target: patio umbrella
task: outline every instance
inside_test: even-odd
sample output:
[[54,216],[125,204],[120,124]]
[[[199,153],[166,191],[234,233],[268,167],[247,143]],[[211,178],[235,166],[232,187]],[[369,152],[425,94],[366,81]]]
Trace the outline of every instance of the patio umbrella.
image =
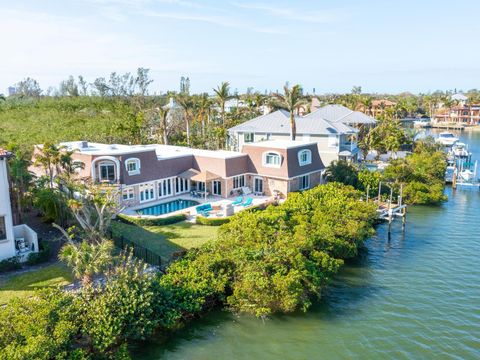
[[191,180],[205,183],[205,200],[207,196],[207,182],[215,180],[220,178],[222,177],[209,171],[202,171],[197,174],[191,177]]

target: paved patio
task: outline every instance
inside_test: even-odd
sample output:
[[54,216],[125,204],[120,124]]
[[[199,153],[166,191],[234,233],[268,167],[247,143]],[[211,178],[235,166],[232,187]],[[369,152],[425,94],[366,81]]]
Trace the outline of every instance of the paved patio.
[[[126,208],[121,212],[126,215],[144,218],[163,218],[180,214],[187,214],[187,221],[195,221],[197,215],[196,207],[202,204],[211,203],[212,208],[216,209],[220,208],[224,209],[227,205],[232,204],[236,200],[238,196],[228,198],[224,198],[219,196],[211,195],[206,198],[202,197],[195,197],[188,193],[175,196],[131,207]],[[161,215],[156,216],[152,215],[138,215],[137,210],[175,201],[176,200],[188,200],[197,202],[197,205]],[[244,201],[248,198],[252,198],[252,202],[251,206],[246,207],[239,205],[233,206],[234,213],[236,213],[254,206],[264,204],[273,201],[273,196],[259,196],[251,194],[243,196]],[[225,216],[220,216],[220,211],[215,214],[211,216],[220,218]]]

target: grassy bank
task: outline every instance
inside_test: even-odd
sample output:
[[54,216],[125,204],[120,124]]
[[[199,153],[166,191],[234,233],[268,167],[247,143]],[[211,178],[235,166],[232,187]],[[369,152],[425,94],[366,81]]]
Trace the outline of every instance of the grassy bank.
[[167,260],[176,252],[197,247],[212,239],[216,238],[218,227],[198,225],[186,222],[182,222],[174,224],[162,226],[140,226],[116,222],[112,225],[114,234],[121,234],[129,240],[154,252],[165,260]]
[[73,281],[73,277],[69,269],[60,264],[55,264],[36,270],[14,275],[7,279],[4,283],[0,283],[0,305],[6,303],[11,299],[15,297],[28,297],[33,295],[36,289],[48,288],[70,284]]

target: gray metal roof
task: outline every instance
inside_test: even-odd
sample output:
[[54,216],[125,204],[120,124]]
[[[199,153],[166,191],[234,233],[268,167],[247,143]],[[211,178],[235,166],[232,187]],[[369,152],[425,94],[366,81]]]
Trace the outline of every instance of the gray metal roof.
[[[248,132],[265,133],[290,134],[290,115],[288,111],[284,110],[279,110],[269,114],[258,117],[231,128],[227,131],[232,132]],[[356,133],[357,130],[341,122],[334,123],[326,120],[320,117],[310,118],[307,116],[302,117],[295,115],[296,122],[297,134],[325,135],[332,134],[341,134]]]
[[361,112],[357,111],[353,111],[348,108],[341,105],[335,104],[324,106],[311,113],[306,115],[305,118],[311,117],[315,119],[322,118],[333,123],[337,123],[339,122],[350,125],[357,124],[375,124],[376,120],[372,117],[368,116]]

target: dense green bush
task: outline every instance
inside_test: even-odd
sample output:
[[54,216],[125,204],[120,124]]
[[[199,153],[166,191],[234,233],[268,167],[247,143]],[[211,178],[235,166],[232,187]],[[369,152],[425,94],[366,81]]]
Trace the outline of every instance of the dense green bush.
[[15,257],[8,258],[1,261],[0,262],[0,273],[19,269],[23,266],[21,264],[18,256],[13,256]]
[[40,242],[39,248],[40,247],[39,251],[36,253],[30,253],[28,256],[27,262],[25,262],[29,265],[33,265],[40,264],[46,262],[50,260],[51,253],[51,249],[49,244],[46,242]]
[[374,205],[359,201],[361,192],[335,182],[300,193],[291,194],[283,205],[269,207],[263,212],[244,211],[234,216],[229,223],[221,227],[217,241],[192,252],[169,267],[166,275],[160,279],[161,286],[171,289],[181,299],[185,297],[190,301],[179,301],[180,307],[175,311],[198,312],[217,303],[222,303],[237,311],[263,316],[278,312],[289,312],[299,309],[306,309],[310,306],[312,298],[319,297],[324,286],[328,284],[345,259],[356,255],[358,248],[366,238],[372,235],[376,212]]
[[200,225],[215,226],[219,226],[227,223],[230,221],[230,217],[216,218],[212,218],[200,216],[196,216],[196,223]]
[[146,271],[145,267],[130,256],[123,255],[114,259],[102,285],[87,284],[76,293],[67,293],[57,290],[42,293],[28,300],[15,301],[0,310],[0,358],[55,359],[124,359],[128,358],[127,343],[131,341],[147,339],[156,333],[178,328],[179,324],[217,306],[225,306],[236,312],[245,312],[260,316],[308,309],[313,300],[321,297],[322,289],[327,285],[346,259],[356,255],[364,240],[372,235],[376,212],[375,205],[360,201],[361,193],[351,187],[336,183],[330,183],[301,193],[294,193],[281,205],[268,207],[265,211],[244,211],[234,216],[220,228],[217,241],[208,243],[201,247],[187,252],[186,256],[174,262],[163,276]]
[[140,226],[162,226],[176,223],[181,222],[186,220],[186,215],[184,214],[173,215],[168,217],[160,218],[138,218],[120,214],[117,217],[119,221],[129,224],[132,224]]

